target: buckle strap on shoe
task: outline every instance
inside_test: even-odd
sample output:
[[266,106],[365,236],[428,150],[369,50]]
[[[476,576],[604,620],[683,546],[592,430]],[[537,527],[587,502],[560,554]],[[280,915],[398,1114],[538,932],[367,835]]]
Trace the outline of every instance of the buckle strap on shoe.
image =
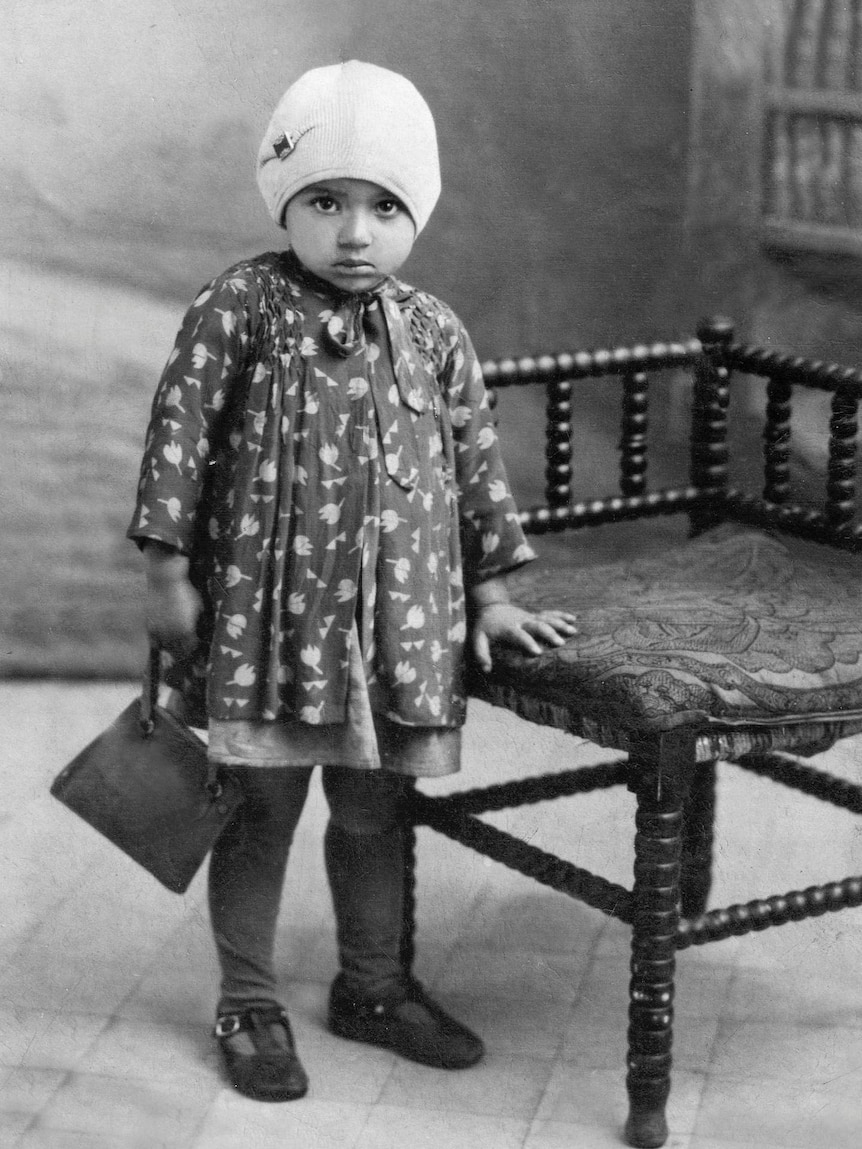
[[221,1014],[217,1018],[214,1033],[217,1038],[224,1039],[232,1037],[241,1032],[258,1033],[273,1024],[280,1024],[285,1028],[289,1041],[293,1041],[286,1010],[280,1005],[274,1003],[266,1006],[252,1006],[238,1012]]
[[215,1038],[223,1039],[231,1037],[238,1033],[243,1028],[239,1014],[226,1014],[218,1016],[214,1031]]

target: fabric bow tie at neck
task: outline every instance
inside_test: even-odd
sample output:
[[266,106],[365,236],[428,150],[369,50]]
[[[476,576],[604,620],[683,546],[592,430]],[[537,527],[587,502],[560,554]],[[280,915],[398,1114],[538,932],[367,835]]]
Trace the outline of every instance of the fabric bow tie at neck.
[[343,358],[347,358],[357,351],[361,343],[363,332],[368,337],[373,337],[375,333],[374,324],[368,321],[368,312],[377,307],[377,298],[372,292],[349,296],[335,309],[324,326],[324,336],[327,349]]
[[391,281],[386,280],[377,291],[340,296],[323,326],[323,340],[328,351],[344,359],[363,352],[370,346],[390,347],[394,378],[401,402],[419,415],[429,408],[426,393],[419,382],[424,374],[415,359],[412,345],[404,326],[404,320],[396,301],[391,296]]
[[317,294],[332,301],[332,313],[323,326],[323,337],[327,350],[341,358],[347,358],[361,350],[371,341],[390,348],[395,379],[401,402],[419,415],[428,409],[428,401],[419,380],[425,375],[414,359],[414,349],[404,325],[404,319],[396,299],[398,287],[391,277],[386,277],[372,291],[357,293],[344,292],[310,271],[301,263],[292,250],[284,252],[289,265],[289,272]]
[[416,456],[417,440],[408,424],[431,408],[437,415],[437,407],[433,401],[434,383],[416,352],[398,302],[399,285],[388,276],[370,292],[354,293],[344,292],[309,272],[289,253],[295,275],[325,306],[318,312],[322,325],[319,338],[321,345],[328,353],[343,361],[348,373],[354,367],[348,361],[355,356],[355,373],[367,379],[379,429],[384,467],[389,477],[406,490],[414,490],[419,472]]

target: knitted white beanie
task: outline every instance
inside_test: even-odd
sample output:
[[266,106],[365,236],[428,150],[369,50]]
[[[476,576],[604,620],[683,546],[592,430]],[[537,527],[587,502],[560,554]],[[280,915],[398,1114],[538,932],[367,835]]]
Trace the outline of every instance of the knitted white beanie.
[[271,215],[281,227],[287,202],[305,187],[325,179],[352,178],[375,182],[402,200],[414,222],[417,236],[424,227],[440,194],[441,185],[435,126],[429,107],[414,85],[402,75],[371,64],[353,60],[342,64],[320,67],[306,72],[286,91],[276,108],[262,141],[257,160],[257,182]]

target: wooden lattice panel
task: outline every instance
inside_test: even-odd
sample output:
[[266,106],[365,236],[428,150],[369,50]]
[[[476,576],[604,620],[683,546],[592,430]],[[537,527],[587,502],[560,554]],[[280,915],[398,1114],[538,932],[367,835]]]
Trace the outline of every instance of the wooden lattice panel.
[[783,47],[767,74],[762,179],[762,229],[766,244],[783,249],[862,255],[862,0],[791,0]]

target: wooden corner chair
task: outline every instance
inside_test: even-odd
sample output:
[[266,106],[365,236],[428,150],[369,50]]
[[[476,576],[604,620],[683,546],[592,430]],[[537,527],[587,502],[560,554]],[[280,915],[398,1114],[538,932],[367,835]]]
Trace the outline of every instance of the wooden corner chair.
[[[575,549],[570,564],[550,571],[534,563],[513,579],[516,599],[528,608],[565,607],[579,615],[578,636],[536,658],[497,650],[492,674],[473,673],[471,693],[534,722],[549,725],[626,754],[614,763],[537,776],[442,797],[414,794],[409,818],[632,926],[627,1075],[629,1113],[624,1136],[632,1147],[661,1147],[668,1135],[664,1108],[670,1091],[675,959],[678,950],[862,904],[862,876],[708,911],[717,761],[729,762],[844,809],[862,814],[862,789],[798,761],[862,729],[862,527],[855,520],[854,493],[857,406],[862,392],[862,371],[737,344],[729,320],[703,321],[692,341],[487,362],[483,368],[490,389],[539,385],[546,389],[546,502],[521,514],[528,533],[561,532],[655,516],[688,515],[688,536],[659,555],[579,568]],[[634,881],[631,891],[484,823],[479,813],[625,784],[636,796]],[[573,501],[584,487],[572,470],[572,407],[580,385],[591,378],[619,384],[622,405],[618,493],[590,501]],[[689,395],[688,485],[652,490],[647,485],[648,380],[671,379]],[[792,500],[791,432],[793,399],[815,390],[832,395],[823,451],[825,490],[821,508],[805,508]],[[730,401],[764,384],[762,495],[731,483]],[[411,868],[405,912],[404,961],[412,963],[415,898]]]

